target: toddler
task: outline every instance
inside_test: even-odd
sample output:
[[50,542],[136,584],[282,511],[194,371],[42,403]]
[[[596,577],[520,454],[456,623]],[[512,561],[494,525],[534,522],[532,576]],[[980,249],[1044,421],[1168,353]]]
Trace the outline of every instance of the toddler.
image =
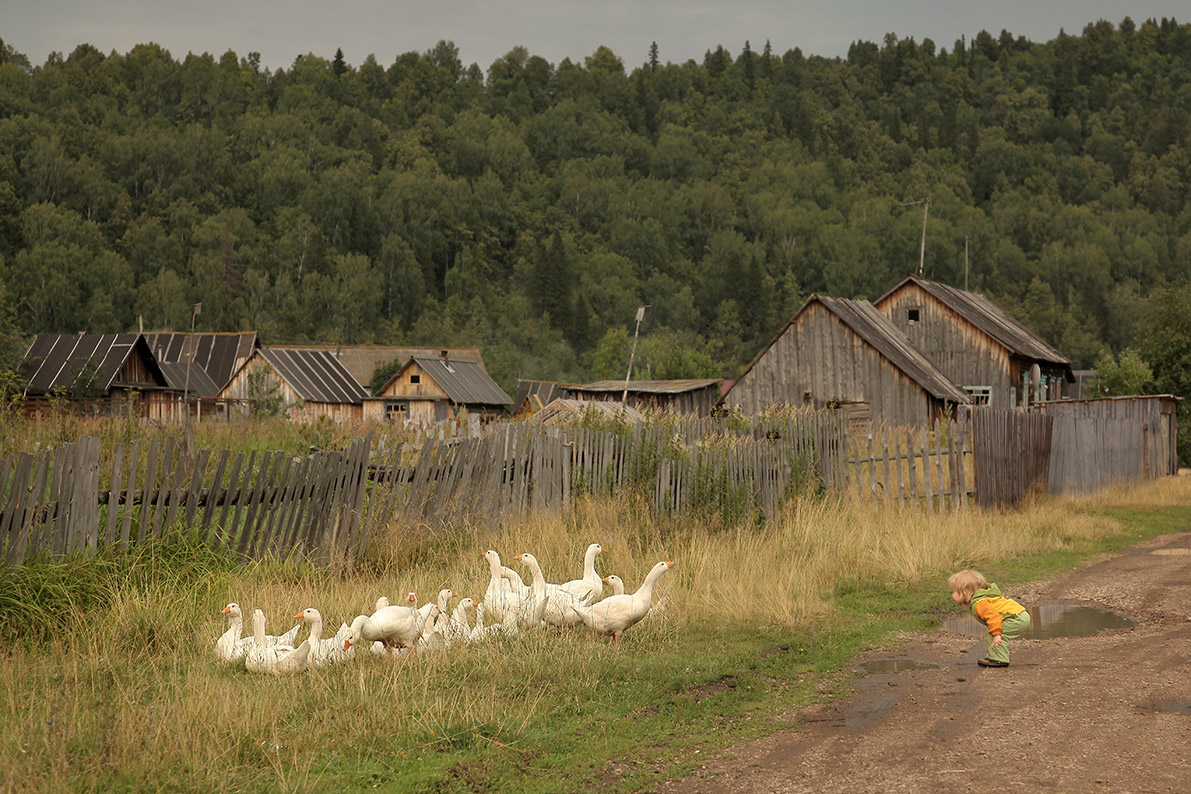
[[977,661],[980,666],[998,668],[1009,667],[1009,640],[1019,638],[1030,626],[1030,614],[1017,602],[1003,596],[997,584],[990,584],[979,571],[969,569],[952,574],[947,581],[955,603],[969,606],[973,615],[989,629],[986,641],[986,656]]

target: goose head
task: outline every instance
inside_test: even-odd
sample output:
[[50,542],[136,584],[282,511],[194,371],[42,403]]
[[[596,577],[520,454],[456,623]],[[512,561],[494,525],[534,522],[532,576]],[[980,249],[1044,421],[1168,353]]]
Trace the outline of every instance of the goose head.
[[230,602],[223,608],[221,613],[229,615],[232,618],[242,618],[242,610],[238,603],[234,602]]
[[322,618],[321,614],[316,608],[306,608],[295,615],[293,619],[302,621],[308,624],[316,621],[321,622]]

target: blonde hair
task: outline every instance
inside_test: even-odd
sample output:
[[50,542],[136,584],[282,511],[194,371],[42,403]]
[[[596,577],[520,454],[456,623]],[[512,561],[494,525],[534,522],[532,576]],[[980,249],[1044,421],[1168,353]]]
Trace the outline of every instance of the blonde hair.
[[952,574],[948,580],[948,585],[952,592],[959,592],[965,595],[965,601],[969,601],[976,590],[988,588],[989,584],[986,578],[981,572],[971,569],[967,569]]

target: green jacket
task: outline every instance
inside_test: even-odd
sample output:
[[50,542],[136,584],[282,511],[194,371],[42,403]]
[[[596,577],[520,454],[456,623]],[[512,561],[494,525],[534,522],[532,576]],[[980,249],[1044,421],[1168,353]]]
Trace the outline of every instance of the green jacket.
[[1002,633],[1002,623],[1004,618],[1014,616],[1026,611],[1024,607],[1017,602],[1002,595],[998,586],[994,583],[987,588],[975,591],[970,602],[970,608],[974,616],[989,628],[989,635],[998,635]]

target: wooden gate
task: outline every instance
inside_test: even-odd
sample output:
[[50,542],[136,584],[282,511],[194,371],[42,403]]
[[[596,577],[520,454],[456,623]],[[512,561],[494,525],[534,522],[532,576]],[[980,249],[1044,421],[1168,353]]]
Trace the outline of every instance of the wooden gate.
[[1017,506],[1031,489],[1046,486],[1050,461],[1053,430],[1053,416],[980,407],[970,411],[973,445],[973,467],[975,471],[975,496],[977,504],[984,507],[1001,506]]

